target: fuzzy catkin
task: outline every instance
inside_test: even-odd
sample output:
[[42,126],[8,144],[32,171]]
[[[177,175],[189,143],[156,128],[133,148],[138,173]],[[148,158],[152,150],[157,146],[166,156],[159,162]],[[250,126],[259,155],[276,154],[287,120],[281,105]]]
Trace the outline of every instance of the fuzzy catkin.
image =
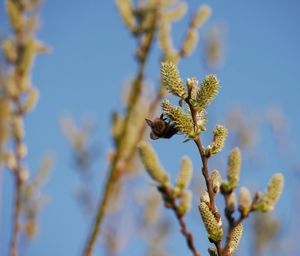
[[176,65],[170,62],[165,62],[161,64],[160,72],[161,74],[161,80],[162,84],[166,87],[168,91],[176,96],[180,97],[184,97],[186,94],[185,88],[184,88],[182,79],[180,77],[179,71],[176,66]]
[[188,137],[193,138],[194,134],[194,126],[193,121],[189,113],[185,113],[182,109],[181,107],[176,107],[171,104],[166,98],[162,103],[162,107],[163,113],[167,115],[175,124],[175,128],[183,133],[185,133]]
[[218,223],[215,217],[205,202],[201,202],[199,206],[199,210],[204,224],[208,235],[209,239],[215,242],[216,242],[222,239],[223,234],[223,230],[222,229]]
[[213,142],[211,148],[211,153],[214,154],[218,153],[219,152],[223,149],[227,135],[227,130],[224,126],[220,125],[216,125],[216,126],[213,132]]
[[242,237],[243,231],[243,227],[242,223],[240,223],[233,229],[231,239],[229,243],[229,249],[230,253],[233,253],[237,248],[239,244]]
[[217,75],[212,74],[207,76],[203,79],[203,80],[199,91],[197,97],[198,104],[200,108],[206,108],[214,99],[217,95],[219,91],[219,82],[216,76]]

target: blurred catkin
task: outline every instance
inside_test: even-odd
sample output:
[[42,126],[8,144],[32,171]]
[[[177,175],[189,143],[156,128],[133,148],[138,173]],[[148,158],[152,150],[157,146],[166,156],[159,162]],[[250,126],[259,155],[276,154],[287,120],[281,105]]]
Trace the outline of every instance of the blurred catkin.
[[283,189],[284,183],[284,176],[280,173],[276,173],[278,174],[273,175],[270,181],[269,182],[266,192],[264,193],[259,201],[255,207],[258,210],[264,212],[268,212],[273,210],[275,206],[281,195]]
[[192,161],[191,161],[187,156],[182,158],[180,169],[176,182],[176,187],[177,187],[181,190],[187,189],[189,185],[192,177],[193,171]]
[[167,173],[166,173],[161,165],[157,156],[151,145],[146,142],[141,142],[139,145],[139,153],[149,175],[156,181],[162,185],[165,185],[169,180]]
[[251,195],[249,190],[245,187],[241,187],[240,189],[239,198],[239,210],[243,216],[246,216],[248,213],[250,209],[251,205]]
[[241,154],[239,148],[235,147],[230,153],[228,159],[228,166],[227,177],[230,183],[235,184],[239,181],[240,177],[241,159]]
[[201,27],[207,20],[211,15],[212,11],[210,6],[206,5],[202,5],[199,9],[197,14],[196,15],[194,20],[195,24],[195,27]]
[[199,8],[198,13],[195,14],[191,22],[190,26],[182,43],[182,45],[180,51],[180,55],[181,57],[185,57],[191,55],[198,42],[199,34],[197,30],[204,24],[211,14],[211,9],[208,5],[204,5]]
[[133,9],[133,5],[131,0],[117,0],[116,3],[118,9],[124,22],[129,29],[133,32],[135,31],[136,26],[136,22]]
[[181,195],[178,207],[181,214],[184,215],[191,209],[192,205],[192,191],[188,190],[184,190]]

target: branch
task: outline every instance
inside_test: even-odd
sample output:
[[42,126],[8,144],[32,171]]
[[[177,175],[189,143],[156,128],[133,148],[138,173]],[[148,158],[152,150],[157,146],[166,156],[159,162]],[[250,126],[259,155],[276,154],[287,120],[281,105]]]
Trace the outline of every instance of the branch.
[[[214,215],[220,217],[220,214],[217,212],[215,204],[215,193],[213,190],[212,182],[209,176],[208,163],[208,161],[209,157],[205,155],[205,151],[202,145],[201,140],[199,135],[198,137],[194,139],[194,141],[198,149],[200,156],[202,164],[202,174],[205,180],[206,185],[208,194],[209,194],[210,203],[210,207]],[[188,95],[188,96],[185,100],[185,101],[188,105],[190,109],[193,121],[195,127],[195,131],[198,131],[197,116],[197,112],[194,108],[190,102],[191,96],[191,90],[189,90]],[[219,241],[214,243],[217,249],[218,255],[221,256],[222,247],[221,245],[221,241]]]
[[112,190],[115,183],[122,175],[124,173],[119,171],[124,169],[120,167],[123,160],[121,154],[123,150],[127,145],[125,144],[123,139],[128,132],[130,119],[132,116],[133,111],[138,101],[142,88],[142,84],[144,77],[145,64],[148,58],[152,44],[153,44],[156,24],[156,20],[154,18],[152,29],[149,33],[147,43],[146,45],[140,45],[140,49],[142,54],[138,56],[139,64],[139,70],[133,83],[129,100],[129,104],[126,117],[124,121],[124,127],[120,136],[121,140],[116,150],[116,154],[113,159],[109,172],[109,176],[105,184],[105,187],[103,195],[99,202],[96,218],[89,237],[84,250],[84,255],[88,256],[91,255],[96,242],[97,238],[101,231],[101,227],[103,223],[104,218],[106,214],[108,204],[111,199]]
[[[23,139],[25,138],[21,139],[16,136],[14,138],[13,137],[14,141],[15,149],[14,156],[16,160],[16,165],[14,169],[12,169],[13,175],[14,173],[15,185],[15,196],[13,222],[13,229],[10,247],[10,255],[13,256],[17,256],[18,254],[17,244],[18,240],[18,236],[20,229],[20,225],[19,221],[21,210],[21,191],[23,183],[22,173],[22,155],[20,155],[20,149],[23,145],[22,144],[24,143]],[[10,100],[15,104],[16,110],[13,114],[14,115],[19,118],[23,119],[24,117],[24,112],[22,111],[21,100],[21,95],[19,95],[15,98]],[[16,78],[16,83],[19,79],[17,75]]]

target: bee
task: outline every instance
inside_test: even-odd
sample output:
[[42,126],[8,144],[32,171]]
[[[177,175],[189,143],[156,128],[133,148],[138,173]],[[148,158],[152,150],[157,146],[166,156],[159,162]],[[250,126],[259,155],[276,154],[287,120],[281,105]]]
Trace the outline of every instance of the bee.
[[161,114],[159,118],[156,118],[152,121],[148,119],[145,119],[147,123],[151,129],[150,138],[154,140],[161,138],[165,138],[168,139],[172,137],[174,135],[178,133],[178,131],[175,127],[175,124],[173,123],[164,116],[164,114]]

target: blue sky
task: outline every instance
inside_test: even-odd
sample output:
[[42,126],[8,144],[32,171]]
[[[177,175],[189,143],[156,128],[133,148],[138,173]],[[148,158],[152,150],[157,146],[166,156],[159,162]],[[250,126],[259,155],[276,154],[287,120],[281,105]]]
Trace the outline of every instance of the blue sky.
[[[96,190],[99,194],[104,175],[106,151],[111,145],[109,132],[111,111],[120,109],[120,89],[125,80],[133,76],[136,70],[134,56],[135,42],[125,28],[115,8],[114,1],[78,0],[69,1],[49,0],[43,4],[41,15],[41,28],[37,36],[52,48],[51,53],[37,58],[33,71],[33,81],[40,91],[40,101],[35,111],[26,117],[26,134],[29,150],[27,161],[32,172],[36,170],[42,156],[49,151],[55,152],[56,161],[52,175],[44,190],[52,198],[40,216],[40,230],[39,235],[28,248],[27,255],[79,255],[91,223],[83,217],[73,197],[74,184],[78,183],[78,179],[70,167],[71,157],[69,148],[63,137],[59,124],[59,118],[65,113],[69,113],[78,121],[88,114],[94,116],[98,124],[103,155],[99,162],[102,173],[97,174],[99,184]],[[229,108],[238,104],[245,112],[245,116],[257,115],[263,122],[265,109],[272,104],[282,109],[286,117],[295,152],[299,149],[300,137],[298,130],[300,123],[299,116],[300,83],[298,78],[300,63],[300,29],[300,2],[296,0],[252,1],[214,1],[207,2],[212,6],[213,14],[207,25],[202,31],[204,35],[214,23],[222,24],[226,31],[225,42],[225,63],[217,73],[222,85],[221,91],[216,101],[209,109],[213,115],[213,122],[224,122],[224,115]],[[256,187],[263,189],[271,173],[286,169],[289,161],[296,161],[296,154],[292,153],[285,162],[280,159],[275,149],[275,144],[267,128],[263,127],[260,131],[260,139],[257,152],[263,152],[266,160],[262,171],[245,170],[244,180]],[[185,154],[191,155],[196,167],[200,167],[194,147],[190,144],[179,146],[181,138],[170,142],[162,141],[155,142],[155,147],[161,154],[162,162],[171,169],[177,169],[180,157]],[[1,238],[3,255],[7,255],[11,224],[13,181],[9,172],[5,172],[2,191]],[[182,61],[179,66],[183,78],[197,76],[200,80],[206,73],[202,64],[202,48],[200,39],[199,46],[192,57]],[[279,205],[276,214],[286,217],[290,215],[293,205],[289,199],[297,182],[287,169],[286,191]],[[145,74],[155,85],[159,78],[159,51],[156,46]],[[178,44],[190,19],[186,18],[181,22],[176,23],[173,34]],[[7,19],[1,0],[0,13],[0,33],[8,33]],[[187,251],[179,234],[174,239],[178,240],[180,246],[174,247],[180,256]],[[198,8],[202,1],[188,1],[190,6],[187,17]],[[132,246],[122,255],[142,255],[142,252],[132,253]],[[171,156],[166,151],[171,146],[175,149]],[[202,252],[208,243],[201,242]],[[228,149],[220,156],[224,160]],[[210,122],[210,128],[215,124]],[[199,235],[200,231],[194,228]]]

